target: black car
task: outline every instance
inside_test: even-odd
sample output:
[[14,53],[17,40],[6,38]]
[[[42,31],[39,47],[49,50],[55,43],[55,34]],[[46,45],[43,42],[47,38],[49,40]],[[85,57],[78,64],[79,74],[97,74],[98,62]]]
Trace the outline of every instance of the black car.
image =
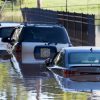
[[24,24],[26,25],[21,25],[20,27],[18,42],[16,46],[15,45],[14,54],[15,54],[17,59],[19,60],[24,64],[44,64],[46,58],[51,57],[49,58],[53,58],[55,54],[56,54],[64,47],[68,47],[72,45],[70,41],[70,39],[67,31],[64,27],[60,25],[46,24]]

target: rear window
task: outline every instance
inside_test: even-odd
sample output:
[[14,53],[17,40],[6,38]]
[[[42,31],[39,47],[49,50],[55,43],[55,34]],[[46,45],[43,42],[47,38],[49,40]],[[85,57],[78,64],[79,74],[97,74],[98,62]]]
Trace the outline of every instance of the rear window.
[[22,30],[21,35],[19,37],[19,43],[20,41],[27,42],[46,42],[61,43],[69,43],[69,42],[68,38],[67,33],[63,28],[57,27],[24,27]]
[[70,53],[69,56],[69,64],[100,64],[100,52],[77,52],[73,53]]
[[2,27],[4,28],[0,28],[0,37],[3,38],[10,37],[10,36],[12,33],[14,29],[13,27]]

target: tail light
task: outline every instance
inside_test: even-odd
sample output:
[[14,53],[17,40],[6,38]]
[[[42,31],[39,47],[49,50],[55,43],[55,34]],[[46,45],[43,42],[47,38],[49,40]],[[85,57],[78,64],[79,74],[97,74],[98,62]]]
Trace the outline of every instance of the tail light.
[[21,52],[21,48],[22,50],[21,45],[17,45],[15,48],[15,52]]
[[68,77],[78,74],[78,72],[76,71],[67,70],[63,70],[63,75],[64,77]]
[[16,58],[19,62],[20,59],[21,61],[22,49],[21,45],[16,45],[14,52],[14,54]]

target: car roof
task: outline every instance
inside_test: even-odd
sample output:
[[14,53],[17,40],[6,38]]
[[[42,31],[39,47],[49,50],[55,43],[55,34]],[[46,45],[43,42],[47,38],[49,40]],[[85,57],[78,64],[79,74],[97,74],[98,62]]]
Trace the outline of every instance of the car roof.
[[21,23],[17,23],[9,22],[1,22],[0,25],[0,27],[15,27],[21,25]]
[[30,28],[30,26],[39,27],[65,27],[59,24],[34,24],[22,23],[21,26],[25,27],[29,26]]
[[45,24],[41,23],[40,24],[36,23],[32,23],[34,24],[30,23],[26,23],[12,22],[0,22],[0,26],[3,27],[17,27],[15,26],[25,27],[29,26],[29,27],[33,26],[38,27],[65,27],[63,25],[59,24],[52,24],[46,23],[48,24],[43,23]]
[[78,46],[76,47],[70,47],[62,48],[67,52],[87,52],[96,51],[94,52],[99,51],[100,53],[100,47],[90,46]]

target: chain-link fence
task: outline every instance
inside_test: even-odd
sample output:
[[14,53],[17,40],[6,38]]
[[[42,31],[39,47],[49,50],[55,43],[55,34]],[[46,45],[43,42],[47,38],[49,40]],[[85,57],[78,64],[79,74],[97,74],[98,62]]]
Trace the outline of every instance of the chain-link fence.
[[[81,0],[57,0],[59,1],[55,0],[40,0],[41,1],[40,8],[48,10],[57,11],[58,11],[76,13],[74,12],[78,13],[83,14],[94,14],[95,16],[95,24],[93,25],[100,25],[100,16],[99,12],[100,6],[100,0],[83,0],[85,1]],[[8,2],[1,2],[0,0],[0,5],[1,3],[0,8],[1,8],[0,11],[0,21],[3,22],[1,21],[5,22],[3,21],[8,22],[22,22],[26,20],[22,18],[24,17],[23,16],[21,10],[23,8],[36,8],[38,7],[37,2],[38,0],[14,0],[17,2],[13,2],[13,0],[9,1],[5,0]],[[75,28],[75,29],[79,27],[76,27],[80,25],[76,24],[78,25],[74,24],[76,25],[73,24],[73,28]],[[65,25],[65,22],[68,22],[66,21],[65,20],[63,24]],[[76,38],[73,39],[72,37],[73,42],[76,39]],[[73,23],[75,22],[72,20],[73,22],[69,22],[71,23]],[[60,19],[64,20],[63,17]],[[39,16],[43,16],[42,14]],[[69,19],[68,19],[69,21],[71,20]],[[71,31],[73,31],[72,29]],[[71,25],[72,27],[72,24]]]
[[[57,0],[59,1],[55,0],[40,0],[41,2],[41,6],[39,6],[43,9],[53,10],[58,11],[75,12],[80,13],[91,14],[95,14],[96,16],[96,24],[99,24],[100,22],[100,16],[99,12],[100,6],[100,0],[83,0],[85,1],[81,0]],[[22,22],[23,20],[22,15],[20,9],[21,8],[27,7],[28,8],[37,8],[38,4],[37,6],[37,1],[39,0],[8,0],[10,1],[6,0],[4,1],[8,1],[6,3],[0,0],[0,9],[1,7],[0,13],[1,17],[0,15],[0,21],[7,21]],[[13,2],[14,1],[16,2]]]
[[74,13],[59,11],[46,10],[33,8],[24,8],[20,9],[22,10],[23,19],[25,22],[32,23],[41,23],[45,24],[43,23],[56,24],[60,24],[64,26],[67,30],[69,34],[71,41],[73,45],[88,45],[90,46],[95,45],[95,16],[90,14]]

